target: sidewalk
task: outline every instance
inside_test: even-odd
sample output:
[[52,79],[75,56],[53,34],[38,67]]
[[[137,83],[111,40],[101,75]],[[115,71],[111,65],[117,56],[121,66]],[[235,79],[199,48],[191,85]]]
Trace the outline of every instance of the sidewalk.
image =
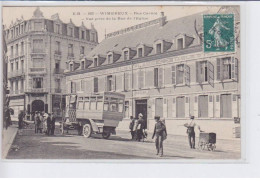
[[3,129],[2,136],[2,159],[5,159],[11,146],[18,131],[18,125],[14,124],[7,128],[9,129],[5,130],[7,129]]

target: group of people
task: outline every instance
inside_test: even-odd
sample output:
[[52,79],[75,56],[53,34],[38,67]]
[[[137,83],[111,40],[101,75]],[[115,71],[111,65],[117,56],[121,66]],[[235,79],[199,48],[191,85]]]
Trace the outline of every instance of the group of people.
[[[167,132],[166,128],[165,119],[164,118],[160,118],[160,116],[155,116],[154,118],[156,122],[155,125],[152,137],[153,140],[155,136],[156,155],[160,155],[162,158],[163,154],[163,141],[167,139]],[[132,139],[134,139],[140,141],[140,139],[147,137],[147,133],[144,129],[144,127],[145,123],[143,119],[143,115],[140,113],[138,117],[138,119],[134,119],[132,116],[130,117],[131,121],[129,127],[131,133]],[[191,149],[195,149],[195,127],[197,127],[201,133],[200,125],[196,124],[194,120],[194,116],[190,116],[190,122],[183,124],[187,128],[188,142]]]
[[35,133],[45,133],[47,135],[54,135],[55,127],[55,117],[53,113],[52,114],[48,113],[40,112],[35,112],[34,117],[33,115],[35,127]]
[[134,118],[133,116],[130,116],[131,121],[129,127],[131,133],[132,139],[132,140],[136,140],[139,141],[144,140],[147,136],[147,132],[145,130],[145,121],[144,121],[142,113],[139,113],[138,116],[138,118]]

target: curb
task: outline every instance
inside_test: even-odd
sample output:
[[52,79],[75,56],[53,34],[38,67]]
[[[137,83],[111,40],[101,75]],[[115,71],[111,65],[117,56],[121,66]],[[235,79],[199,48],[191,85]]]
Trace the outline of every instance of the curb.
[[17,127],[16,130],[14,134],[12,134],[12,135],[9,139],[6,145],[3,145],[2,159],[6,159],[6,157],[8,153],[15,138],[18,132],[18,131]]

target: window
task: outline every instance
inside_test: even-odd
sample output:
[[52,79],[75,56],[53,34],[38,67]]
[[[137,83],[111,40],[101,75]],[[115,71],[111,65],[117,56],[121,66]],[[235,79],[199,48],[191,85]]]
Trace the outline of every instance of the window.
[[12,28],[11,33],[11,38],[14,38],[14,32]]
[[13,53],[14,49],[13,51],[13,46],[11,46],[11,55],[12,59],[13,57],[14,51]]
[[18,44],[16,44],[15,56],[18,56]]
[[20,28],[16,27],[16,36],[20,35],[19,34],[19,29]]
[[161,54],[162,52],[161,47],[162,49],[161,44],[162,43],[160,43],[156,45],[156,52],[157,54]]
[[44,63],[43,58],[33,58],[33,63],[32,61],[33,65],[34,68],[45,67],[45,61]]
[[72,38],[73,34],[73,29],[74,28],[70,27],[68,29],[68,36],[71,36]]
[[41,31],[42,29],[42,22],[34,22],[34,30],[37,31]]
[[125,101],[125,111],[124,116],[125,118],[129,118],[129,101]]
[[90,41],[95,42],[96,42],[96,35],[93,31],[90,35]]
[[21,70],[23,74],[24,72],[24,60],[21,60]]
[[161,68],[154,68],[154,86],[157,87],[161,87],[163,83],[163,69]]
[[56,54],[60,54],[60,42],[58,41],[56,41],[55,48],[55,52]]
[[83,108],[83,101],[79,101],[78,104],[78,108],[79,110],[83,110],[84,106]]
[[208,70],[207,61],[199,61],[201,62],[196,62],[197,64],[197,82],[207,82],[208,80]]
[[69,64],[69,68],[71,69],[68,70],[73,71],[73,64]]
[[33,42],[33,52],[35,53],[39,53],[43,52],[43,47],[44,49],[43,44],[43,40],[41,39],[34,39]]
[[97,109],[98,111],[102,111],[103,109],[103,98],[104,97],[101,96],[97,97]]
[[80,49],[80,54],[85,54],[85,50],[84,52],[85,47],[83,46],[81,46]]
[[16,65],[16,70],[20,69],[19,68],[19,62],[17,60]]
[[56,79],[55,88],[56,86],[56,92],[58,93],[60,91],[61,87],[61,80],[60,79]]
[[21,88],[20,89],[22,93],[24,90],[24,80],[22,79],[20,83],[21,84]]
[[129,60],[129,51],[124,51],[124,61]]
[[55,27],[55,32],[59,34],[60,34],[60,24],[56,24]]
[[129,83],[130,85],[130,78],[129,73],[125,72],[124,75],[124,90],[127,91],[128,91],[130,87]]
[[87,100],[85,100],[84,105],[84,110],[89,110],[90,106],[89,99]]
[[208,96],[206,95],[202,95],[198,96],[198,108],[199,112],[198,117],[200,117],[204,118],[208,117]]
[[43,78],[33,78],[33,88],[43,88]]
[[15,92],[18,93],[18,83],[19,83],[17,79],[15,82]]
[[182,65],[177,65],[176,76],[176,84],[184,84],[184,64],[180,64]]
[[230,79],[237,80],[238,76],[238,60],[233,57],[228,57],[219,59],[217,59],[217,80],[219,80],[221,81]]
[[138,58],[143,57],[143,48],[138,48]]
[[112,54],[109,54],[108,57],[108,64],[112,63]]
[[21,55],[24,55],[24,42],[21,42]]
[[90,110],[96,110],[96,97],[90,97]]
[[74,56],[73,53],[73,44],[69,44],[68,47],[68,52],[69,56]]
[[94,77],[94,92],[98,92],[98,78],[96,77]]
[[113,83],[113,77],[114,76],[110,75],[108,76],[107,77],[107,91],[112,91]]
[[81,38],[84,39],[85,39],[85,31],[81,31]]
[[181,38],[177,40],[177,49],[179,50],[183,49],[183,38]]
[[14,66],[12,62],[11,64],[11,69],[12,73],[14,69]]
[[97,67],[98,63],[98,58],[94,58],[94,67]]
[[22,35],[24,31],[24,26],[22,25],[21,24],[20,31]]
[[81,61],[81,69],[84,69],[85,67],[85,61]]
[[140,69],[138,73],[138,85],[139,89],[145,88],[144,87],[144,71]]

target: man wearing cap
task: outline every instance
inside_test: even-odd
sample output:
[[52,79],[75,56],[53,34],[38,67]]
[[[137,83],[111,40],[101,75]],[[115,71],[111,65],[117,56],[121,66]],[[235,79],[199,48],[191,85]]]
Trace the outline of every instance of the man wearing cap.
[[196,125],[199,130],[199,132],[200,130],[201,132],[200,127],[199,125],[195,123],[194,118],[194,116],[192,116],[190,117],[191,121],[189,123],[185,123],[184,126],[187,127],[187,131],[188,137],[189,145],[191,149],[195,149],[195,132],[194,127],[195,129]]
[[154,129],[153,135],[152,138],[153,139],[155,135],[156,137],[155,142],[157,153],[156,155],[159,155],[159,153],[162,158],[163,154],[163,131],[167,130],[166,129],[165,125],[160,121],[160,116],[155,116],[154,118],[156,122]]
[[143,114],[141,113],[138,114],[138,118],[137,133],[137,140],[140,141],[143,137],[144,125]]

